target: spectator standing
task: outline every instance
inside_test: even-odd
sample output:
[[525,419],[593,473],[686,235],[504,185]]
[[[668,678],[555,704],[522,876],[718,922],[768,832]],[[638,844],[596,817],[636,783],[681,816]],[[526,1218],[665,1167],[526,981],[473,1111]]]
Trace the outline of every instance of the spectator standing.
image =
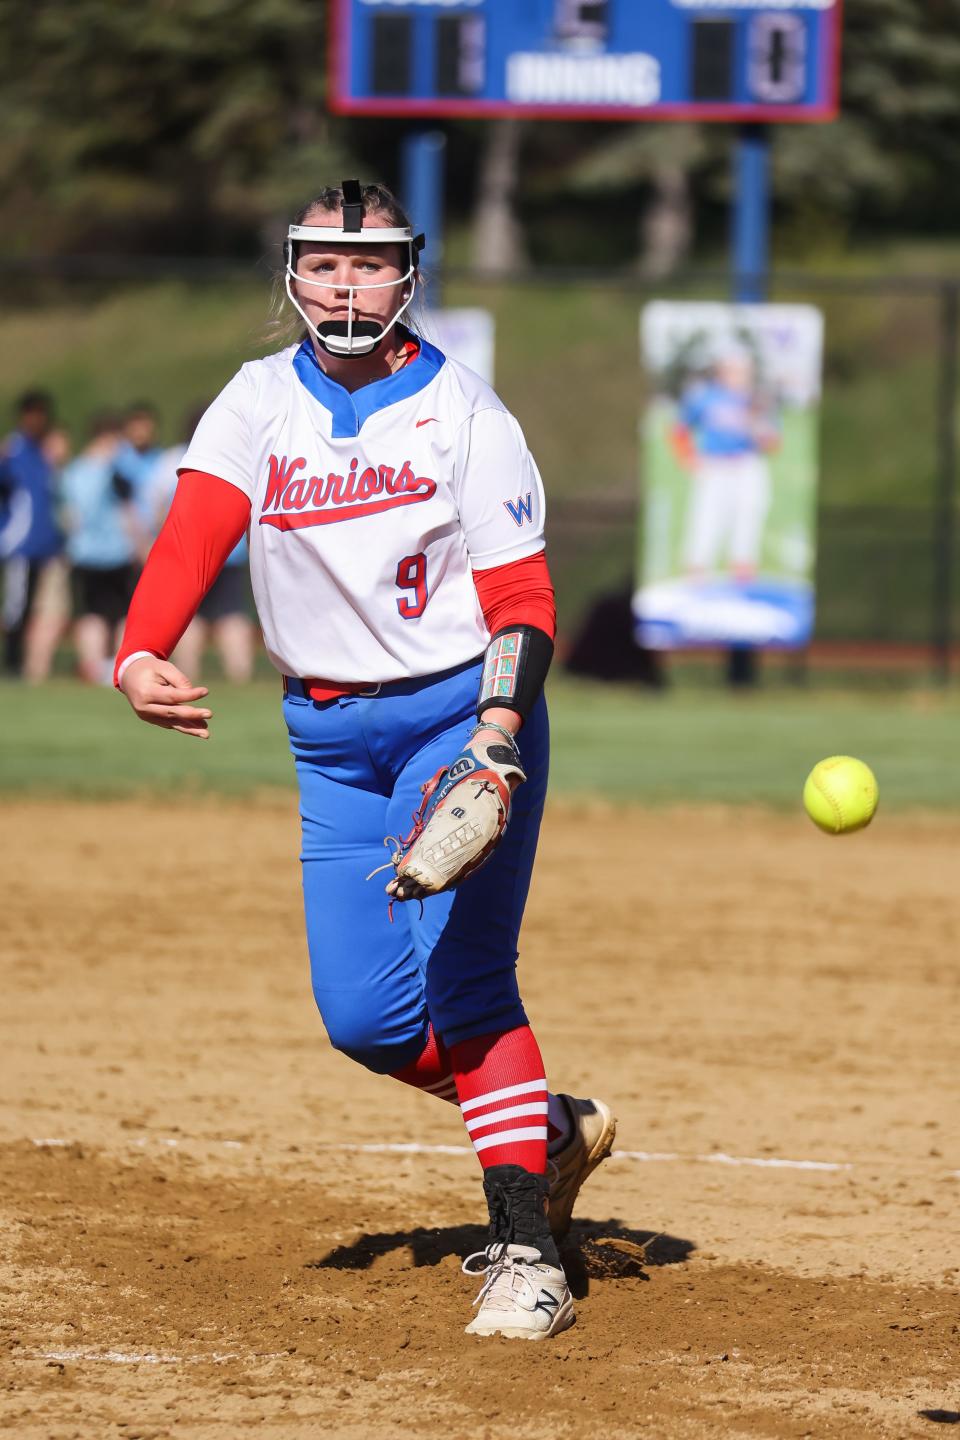
[[15,406],[16,426],[0,447],[0,560],[4,567],[3,625],[4,631],[4,669],[8,675],[39,679],[49,668],[54,641],[34,619],[38,598],[42,596],[47,572],[55,567],[64,546],[56,517],[55,469],[44,447],[53,421],[53,398],[44,390],[31,390],[22,395]]
[[121,441],[116,451],[115,462],[116,485],[120,496],[132,502],[134,515],[139,523],[136,536],[138,560],[143,563],[153,538],[152,487],[153,472],[162,452],[158,444],[158,412],[149,402],[141,401],[130,406],[123,417]]
[[[35,592],[26,635],[23,673],[26,680],[35,684],[49,677],[58,644],[69,629],[72,611],[71,604],[69,562],[64,549],[44,564]],[[58,527],[62,531],[59,516],[62,470],[71,457],[71,441],[68,432],[60,426],[53,426],[44,438],[43,451],[51,467]]]
[[111,683],[112,661],[135,584],[138,537],[141,531],[128,488],[116,474],[116,460],[122,441],[120,417],[105,412],[91,421],[88,441],[81,454],[64,469],[62,480],[63,517],[67,528],[67,552],[72,563],[76,615],[74,635],[79,673],[89,683]]

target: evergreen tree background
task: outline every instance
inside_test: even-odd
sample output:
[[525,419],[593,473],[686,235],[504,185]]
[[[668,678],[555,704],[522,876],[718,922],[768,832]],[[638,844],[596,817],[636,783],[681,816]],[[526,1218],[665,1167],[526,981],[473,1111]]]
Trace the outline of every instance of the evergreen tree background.
[[[396,182],[403,123],[330,116],[326,109],[326,6],[316,0],[22,0],[0,0],[0,215],[6,256],[112,253],[256,256],[318,184],[351,172]],[[960,227],[960,0],[845,0],[841,117],[835,124],[778,126],[774,140],[774,190],[779,244],[793,258],[894,234],[943,236]],[[483,264],[493,244],[482,210],[492,174],[512,203],[515,231],[504,251],[509,262],[638,264],[655,276],[722,248],[729,187],[730,129],[719,125],[524,123],[505,142],[500,123],[442,122],[448,141],[448,211],[451,224],[472,222],[484,236],[473,257]],[[604,206],[603,249],[598,251],[596,206]]]

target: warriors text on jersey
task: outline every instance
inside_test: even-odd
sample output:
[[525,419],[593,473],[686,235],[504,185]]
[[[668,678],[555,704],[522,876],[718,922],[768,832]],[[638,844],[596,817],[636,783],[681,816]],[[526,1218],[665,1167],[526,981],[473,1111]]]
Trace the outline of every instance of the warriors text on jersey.
[[222,477],[250,499],[250,563],[253,588],[268,655],[287,675],[379,682],[443,671],[479,655],[489,639],[472,574],[533,555],[543,549],[544,500],[541,479],[516,421],[480,378],[423,341],[415,361],[352,395],[324,375],[308,342],[243,366],[203,417],[180,468]]

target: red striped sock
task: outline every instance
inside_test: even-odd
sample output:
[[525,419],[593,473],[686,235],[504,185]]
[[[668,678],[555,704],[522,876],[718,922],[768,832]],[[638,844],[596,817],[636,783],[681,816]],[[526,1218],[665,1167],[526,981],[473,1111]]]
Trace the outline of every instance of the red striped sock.
[[[431,1025],[425,1047],[420,1056],[401,1070],[393,1073],[393,1077],[404,1083],[455,1105],[459,1103],[456,1083],[451,1066],[450,1057],[442,1042],[436,1036]],[[569,1141],[569,1125],[563,1105],[553,1093],[548,1093],[548,1142],[551,1153],[562,1144]]]
[[424,1050],[419,1057],[401,1070],[394,1073],[393,1078],[454,1104],[458,1104],[457,1088],[451,1069],[450,1057],[442,1043],[436,1036],[431,1025]]
[[463,1117],[483,1169],[504,1164],[515,1164],[534,1174],[546,1174],[548,1092],[543,1061],[536,1041],[529,1026],[473,1038],[448,1047]]

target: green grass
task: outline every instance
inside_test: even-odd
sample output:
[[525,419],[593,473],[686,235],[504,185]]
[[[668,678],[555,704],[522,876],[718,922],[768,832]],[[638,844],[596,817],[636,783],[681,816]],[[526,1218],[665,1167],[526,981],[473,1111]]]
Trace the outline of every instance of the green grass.
[[[833,753],[852,753],[868,761],[879,777],[883,809],[960,807],[960,769],[955,762],[960,703],[927,692],[864,696],[786,691],[749,693],[680,688],[666,693],[579,683],[558,676],[550,685],[553,743],[552,794],[587,793],[616,801],[655,804],[756,804],[786,809],[798,807],[803,780],[815,761]],[[139,724],[118,694],[58,680],[40,689],[0,686],[0,792],[103,799],[141,793],[174,798],[209,793],[240,797],[268,787],[293,788],[294,779],[281,718],[278,683],[259,682],[243,690],[213,683],[214,737],[206,744]]]
[[[826,374],[819,439],[821,524],[818,540],[818,636],[923,642],[930,636],[933,519],[930,509],[935,488],[938,313],[932,297],[914,294],[812,294],[798,288],[773,298],[818,302],[825,314]],[[486,306],[494,313],[497,330],[496,386],[520,420],[543,475],[548,499],[548,535],[563,632],[573,634],[592,597],[623,587],[631,575],[636,547],[631,509],[638,486],[637,426],[644,400],[639,355],[640,294],[575,283],[491,285],[461,281],[446,287],[445,304]],[[186,412],[218,391],[243,360],[263,352],[270,284],[251,267],[249,277],[193,282],[163,278],[135,283],[79,282],[6,294],[0,324],[0,412],[29,383],[49,386],[76,444],[93,409],[148,397],[161,408],[164,442],[176,440]],[[720,282],[696,290],[699,298],[723,297]],[[960,590],[956,586],[955,620],[960,632]]]
[[[186,414],[218,393],[243,360],[264,352],[263,331],[267,317],[269,287],[265,282],[225,281],[203,284],[162,279],[148,284],[109,286],[76,282],[65,299],[23,307],[8,300],[0,326],[0,401],[5,411],[26,384],[41,384],[50,389],[75,446],[82,443],[87,420],[98,409],[123,406],[146,398],[161,409],[164,443],[177,442]],[[29,355],[30,371],[24,369],[24,355]]]
[[954,761],[960,705],[927,692],[896,696],[780,692],[767,694],[695,689],[651,693],[627,687],[603,687],[563,682],[553,688],[554,792],[592,791],[610,798],[653,804],[757,804],[780,809],[797,808],[805,776],[819,758],[847,752],[865,760],[878,775],[884,809],[960,807],[960,775]]
[[[164,440],[174,442],[186,410],[218,391],[242,361],[271,348],[264,340],[270,284],[251,270],[249,278],[196,282],[165,278],[138,283],[75,282],[57,298],[6,294],[0,325],[0,410],[29,382],[51,387],[76,442],[92,409],[151,397],[162,411]],[[552,497],[632,496],[637,474],[636,428],[642,399],[638,329],[640,308],[647,296],[575,283],[506,286],[459,283],[447,287],[444,303],[487,306],[497,324],[496,385],[524,426]],[[918,504],[929,500],[936,460],[935,422],[937,310],[927,295],[813,295],[825,313],[827,381],[823,414],[823,499],[830,503]],[[698,298],[723,298],[721,285],[698,290]],[[811,300],[799,291],[783,298]]]

